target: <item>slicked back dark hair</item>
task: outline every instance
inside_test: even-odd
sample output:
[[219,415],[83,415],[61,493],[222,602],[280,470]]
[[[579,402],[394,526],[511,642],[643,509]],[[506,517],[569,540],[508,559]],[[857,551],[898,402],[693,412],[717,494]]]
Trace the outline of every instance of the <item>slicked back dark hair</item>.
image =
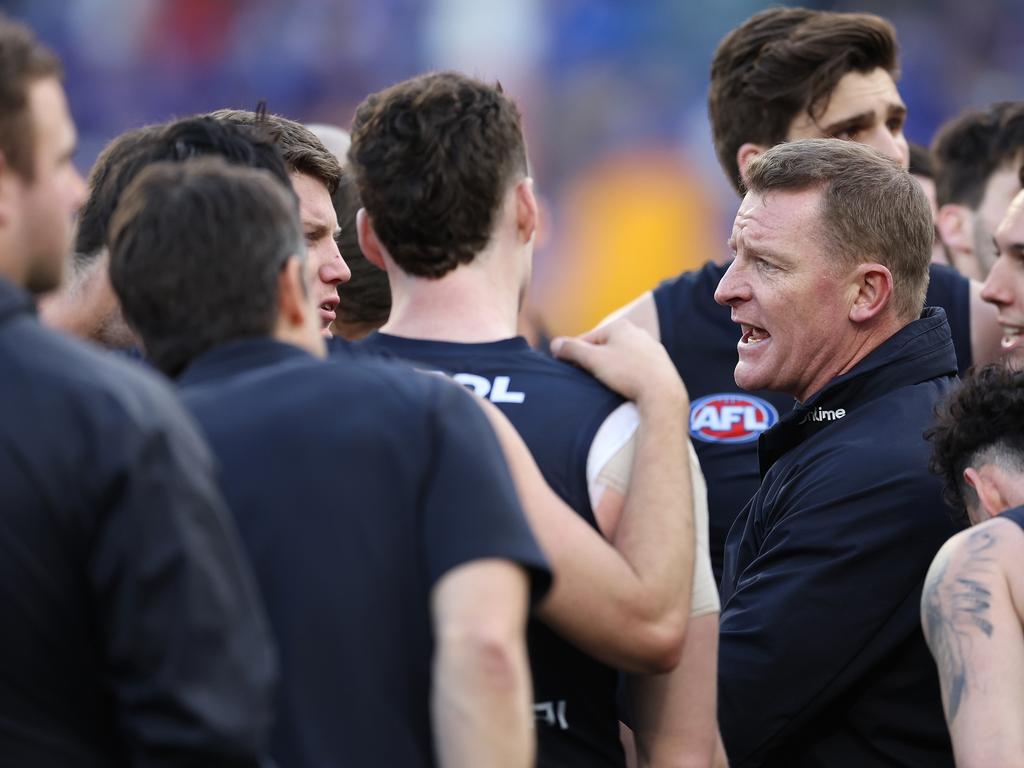
[[917,319],[923,308],[929,277],[929,267],[934,232],[930,205],[920,185],[896,162],[862,144],[831,139],[806,139],[776,145],[752,161],[747,171],[747,185],[751,193],[766,195],[776,190],[796,192],[816,188],[821,190],[821,233],[828,254],[840,266],[852,266],[869,260],[886,266],[893,277],[892,305],[898,317],[905,322]]
[[287,168],[276,146],[246,128],[221,122],[208,117],[189,117],[163,125],[149,126],[130,131],[114,139],[103,151],[94,165],[88,182],[89,196],[79,215],[75,244],[75,263],[80,267],[91,262],[98,256],[106,242],[110,220],[125,190],[144,168],[156,162],[181,162],[195,157],[212,156],[220,157],[232,164],[267,170],[290,191],[291,183]]
[[332,195],[337,188],[342,171],[338,159],[328,150],[317,136],[302,124],[279,115],[258,113],[246,110],[222,109],[209,114],[215,119],[262,132],[269,140],[276,144],[291,171],[308,175],[322,182]]
[[964,470],[992,451],[990,457],[1012,465],[1006,468],[1024,474],[1024,370],[1015,370],[1002,363],[996,363],[970,372],[958,388],[954,390],[937,406],[935,421],[924,436],[933,443],[930,468],[944,479],[944,497],[961,519],[966,520],[964,513],[968,496],[973,500],[977,497],[963,478]]
[[519,108],[499,88],[452,71],[420,75],[368,97],[358,106],[352,128],[352,142],[348,157],[364,206],[372,221],[376,233],[398,266],[408,274],[437,279],[461,264],[469,263],[489,243],[502,202],[510,184],[528,172]]
[[24,180],[33,181],[35,168],[35,127],[28,107],[29,87],[36,82],[49,77],[60,78],[62,74],[60,63],[54,54],[37,40],[29,28],[0,14],[0,147],[5,163]]
[[110,234],[110,277],[127,321],[141,337],[149,360],[168,375],[177,375],[191,360],[219,344],[243,338],[268,336],[277,319],[278,274],[291,255],[304,255],[303,234],[299,223],[297,198],[266,171],[229,165],[219,158],[209,157],[181,163],[155,163],[144,169],[128,187],[112,219]]
[[852,71],[867,73],[879,67],[898,78],[898,46],[894,29],[889,22],[873,14],[825,12],[799,8],[775,8],[756,14],[728,34],[719,45],[712,60],[709,96],[709,113],[714,143],[721,166],[738,192],[743,190],[736,153],[745,142],[771,147],[785,140],[794,117],[806,112],[816,120],[827,110],[831,94],[842,77]]
[[937,205],[960,204],[975,210],[981,205],[989,179],[1002,165],[1019,159],[1024,151],[1024,101],[1011,102],[995,102],[987,108],[967,111],[945,123],[938,131],[932,145],[932,151],[936,164],[935,182]]

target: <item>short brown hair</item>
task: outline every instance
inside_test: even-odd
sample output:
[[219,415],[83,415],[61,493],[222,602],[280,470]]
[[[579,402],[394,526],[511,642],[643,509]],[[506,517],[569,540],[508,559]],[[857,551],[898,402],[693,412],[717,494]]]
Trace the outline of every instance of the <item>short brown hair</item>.
[[181,162],[200,156],[219,156],[233,164],[261,168],[270,171],[286,188],[291,189],[288,171],[277,147],[245,127],[205,116],[180,119],[163,125],[147,126],[130,131],[114,139],[101,153],[93,167],[88,183],[89,195],[79,214],[75,242],[75,262],[77,267],[82,268],[97,258],[105,244],[111,218],[124,191],[142,169],[156,162]]
[[337,188],[342,173],[339,161],[324,145],[316,135],[302,124],[276,114],[258,114],[251,111],[231,109],[221,109],[209,114],[211,118],[243,126],[265,136],[268,140],[276,144],[291,171],[308,175],[322,182],[332,195]]
[[888,267],[894,280],[893,306],[897,316],[906,321],[916,319],[921,313],[928,284],[933,228],[930,206],[920,185],[896,162],[863,145],[829,139],[811,139],[778,144],[752,161],[747,171],[747,187],[753,193],[763,195],[775,190],[796,191],[818,187],[822,191],[821,232],[826,249],[837,256],[842,266],[874,261]]
[[147,356],[162,372],[175,376],[195,357],[220,344],[242,338],[270,336],[277,317],[278,275],[288,259],[305,253],[295,196],[267,170],[228,165],[221,157],[204,157],[176,163],[157,162],[144,168],[127,188],[112,218],[109,241],[111,281],[128,322],[142,337]]
[[28,88],[36,81],[51,77],[60,78],[62,74],[59,61],[53,53],[39,42],[27,26],[9,20],[0,13],[0,149],[6,163],[20,176],[29,182],[34,178],[35,134],[31,116],[28,111]]
[[352,128],[352,142],[348,157],[362,200],[380,240],[401,269],[415,276],[438,278],[474,258],[489,242],[502,201],[511,182],[528,171],[519,109],[500,89],[452,71],[418,76],[367,97],[357,109]]
[[898,77],[898,45],[892,24],[873,14],[828,12],[797,8],[775,8],[756,14],[731,32],[720,42],[712,60],[708,110],[718,160],[737,191],[743,191],[736,153],[745,142],[773,146],[785,140],[792,120],[805,111],[815,119],[827,111],[830,95],[842,77],[852,71],[867,73],[879,67]]

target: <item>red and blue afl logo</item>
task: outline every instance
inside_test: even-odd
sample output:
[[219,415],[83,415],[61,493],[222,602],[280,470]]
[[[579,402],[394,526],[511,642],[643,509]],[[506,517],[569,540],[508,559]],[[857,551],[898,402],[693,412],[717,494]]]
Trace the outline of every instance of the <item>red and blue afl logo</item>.
[[778,411],[769,403],[752,395],[729,393],[720,393],[701,398],[691,404],[690,417],[690,434],[693,438],[712,443],[743,443],[757,440],[758,436],[778,421]]

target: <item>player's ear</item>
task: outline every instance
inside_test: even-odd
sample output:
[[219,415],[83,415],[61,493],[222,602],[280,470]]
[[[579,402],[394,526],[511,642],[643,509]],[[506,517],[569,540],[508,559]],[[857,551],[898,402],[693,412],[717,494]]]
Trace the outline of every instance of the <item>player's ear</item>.
[[289,328],[303,325],[307,320],[307,315],[312,309],[304,276],[304,260],[294,255],[289,257],[278,276],[278,321]]
[[893,290],[893,278],[888,268],[883,265],[875,263],[865,263],[857,266],[854,272],[854,281],[850,290],[857,290],[849,316],[851,321],[855,323],[862,323],[871,320],[884,310],[891,303]]
[[974,226],[972,213],[969,208],[963,205],[952,203],[948,203],[941,206],[938,210],[935,223],[936,228],[943,243],[954,255],[973,255],[974,247]]
[[363,254],[370,263],[382,270],[387,271],[383,254],[384,249],[373,227],[372,222],[365,208],[360,208],[356,215],[357,234],[360,248]]
[[745,183],[747,168],[752,161],[765,152],[767,148],[762,145],[748,142],[741,145],[737,151],[737,156],[736,156],[740,179]]
[[516,224],[519,237],[522,242],[527,243],[533,238],[537,230],[539,218],[539,208],[533,188],[533,178],[525,177],[516,184],[515,190],[516,210]]
[[974,491],[978,498],[978,519],[972,522],[981,522],[997,515],[1012,506],[1004,497],[997,473],[991,465],[983,465],[979,467],[965,467],[963,474],[964,480]]

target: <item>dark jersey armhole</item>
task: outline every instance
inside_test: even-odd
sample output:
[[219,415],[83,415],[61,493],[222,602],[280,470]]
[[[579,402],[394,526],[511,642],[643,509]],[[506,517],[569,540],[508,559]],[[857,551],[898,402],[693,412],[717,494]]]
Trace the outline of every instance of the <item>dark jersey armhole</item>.
[[950,328],[959,370],[961,377],[973,363],[970,322],[970,280],[946,265],[934,264],[930,268],[930,277],[925,306],[937,306],[944,308]]

